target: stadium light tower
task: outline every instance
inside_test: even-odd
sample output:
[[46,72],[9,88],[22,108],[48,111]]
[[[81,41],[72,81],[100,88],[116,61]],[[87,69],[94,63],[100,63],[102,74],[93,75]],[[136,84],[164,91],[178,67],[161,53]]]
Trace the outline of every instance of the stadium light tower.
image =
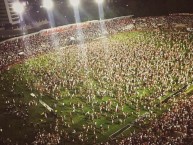
[[23,4],[18,1],[17,1],[13,3],[12,7],[15,12],[20,15],[22,15],[22,14],[24,11],[24,4]]
[[103,4],[104,0],[97,0],[95,1],[99,4]]
[[73,8],[74,12],[74,16],[76,24],[76,38],[79,44],[80,49],[79,50],[79,54],[78,52],[79,57],[83,63],[86,70],[87,70],[87,48],[84,44],[84,35],[81,27],[79,26],[81,25],[80,22],[81,22],[79,10],[80,0],[71,0],[69,1]]
[[94,0],[97,2],[98,6],[98,10],[99,14],[100,24],[103,35],[106,35],[107,31],[105,24],[104,20],[103,22],[104,18],[104,13],[103,6],[104,0]]
[[55,27],[55,23],[52,11],[54,7],[54,3],[53,0],[42,0],[42,6],[41,7],[45,8],[47,11],[49,21],[51,29],[53,27]]
[[43,0],[43,4],[42,2],[43,7],[47,9],[48,10],[52,10],[54,5],[53,1],[51,0]]
[[[52,28],[55,27],[55,19],[54,21],[53,11],[52,11],[54,7],[54,4],[53,0],[42,0],[42,6],[41,7],[46,9],[48,17],[50,27]],[[58,46],[58,38],[57,34],[52,34],[50,39],[51,39],[52,42],[55,47]]]
[[104,19],[104,15],[103,6],[104,0],[95,0],[98,5],[98,8],[100,20]]
[[102,41],[103,46],[105,54],[105,59],[108,63],[109,55],[109,50],[108,45],[105,45],[109,42],[107,42],[107,38],[106,36],[108,33],[108,31],[107,31],[104,19],[104,10],[103,8],[104,0],[96,0],[94,1],[98,4],[98,8],[99,18],[100,26],[102,34],[101,34],[103,38]]
[[80,3],[80,0],[70,0],[70,4],[74,7],[78,7]]
[[72,6],[73,7],[75,20],[77,24],[80,23],[80,19],[79,8],[78,9],[80,2],[80,0],[70,0],[70,3]]
[[[25,3],[22,3],[18,1],[15,1],[12,5],[13,11],[18,14],[19,17],[19,21],[23,31],[24,28],[23,25],[23,14],[25,10]],[[23,33],[25,33],[24,31]]]
[[15,1],[14,3],[13,1],[12,7],[13,11],[18,14],[19,18],[19,23],[21,24],[19,24],[22,30],[21,33],[22,31],[22,35],[25,35],[26,33],[25,26],[24,28],[24,23],[23,14],[25,10],[26,3],[24,2]]

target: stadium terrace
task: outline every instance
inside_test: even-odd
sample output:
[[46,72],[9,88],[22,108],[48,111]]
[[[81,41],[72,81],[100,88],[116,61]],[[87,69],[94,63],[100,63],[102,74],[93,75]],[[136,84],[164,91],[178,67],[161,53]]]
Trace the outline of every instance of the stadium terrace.
[[[91,21],[53,28],[48,29],[35,33],[7,40],[0,43],[0,109],[1,113],[0,118],[0,144],[54,144],[68,145],[87,144],[121,145],[136,144],[193,144],[193,138],[193,59],[193,35],[192,31],[193,15],[171,15],[169,16],[133,18],[131,16],[119,17],[112,19]],[[51,4],[44,7],[51,9]],[[73,3],[74,8],[78,6]]]

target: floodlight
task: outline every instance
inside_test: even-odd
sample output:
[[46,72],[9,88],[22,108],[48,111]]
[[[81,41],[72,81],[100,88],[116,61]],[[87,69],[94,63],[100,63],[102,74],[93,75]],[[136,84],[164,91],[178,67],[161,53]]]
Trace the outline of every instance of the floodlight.
[[54,4],[52,0],[43,0],[43,7],[44,7],[48,10],[54,9],[53,8]]
[[70,0],[70,4],[74,7],[78,7],[79,3],[80,5],[80,0]]
[[101,4],[105,1],[103,0],[97,0],[95,1],[99,4]]
[[18,2],[14,2],[12,6],[13,9],[16,13],[21,14],[24,12],[24,5],[21,3],[17,1]]

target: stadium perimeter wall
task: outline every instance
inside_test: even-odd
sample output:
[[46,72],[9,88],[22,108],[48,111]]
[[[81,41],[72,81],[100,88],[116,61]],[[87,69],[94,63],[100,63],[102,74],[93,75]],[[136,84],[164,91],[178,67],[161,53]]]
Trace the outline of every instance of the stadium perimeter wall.
[[[172,15],[163,17],[164,16],[158,17],[149,17],[137,18],[133,18],[132,19],[133,15],[118,17],[110,19],[103,20],[101,21],[97,20],[89,21],[81,23],[78,24],[80,28],[81,27],[85,27],[92,24],[96,24],[100,25],[101,22],[108,23],[112,22],[113,21],[120,21],[125,20],[125,21],[129,20],[129,23],[127,23],[128,25],[131,24],[135,24],[136,28],[138,29],[142,29],[142,28],[146,29],[151,28],[156,28],[161,25],[164,27],[168,27],[168,25],[173,26],[178,22],[182,24],[184,24],[188,27],[192,27],[193,23],[193,13],[192,15],[188,14],[180,15],[174,14],[176,15]],[[21,36],[13,38],[0,42],[0,44],[18,39],[23,39],[40,34],[41,35],[57,33],[60,33],[66,31],[72,30],[77,28],[77,24],[72,24],[69,25],[61,26],[55,28],[45,29],[38,32],[37,32],[23,36]],[[168,23],[171,21],[171,22],[169,25]]]
[[[83,23],[67,25],[54,28],[50,29],[46,29],[39,32],[7,40],[0,43],[0,51],[6,51],[6,55],[12,54],[7,58],[9,58],[8,63],[0,64],[0,68],[7,66],[16,62],[20,59],[19,53],[23,52],[26,58],[40,53],[49,51],[57,48],[66,46],[66,40],[70,37],[77,37],[77,29],[82,28],[83,35],[85,40],[92,40],[101,36],[104,35],[104,30],[106,35],[110,34],[114,34],[120,32],[135,30],[152,29],[157,29],[158,27],[167,28],[165,29],[175,27],[176,24],[179,24],[183,26],[187,27],[193,23],[193,15],[171,15],[169,16],[154,17],[136,18],[131,18],[131,16],[127,16],[110,19],[99,21],[98,20],[85,22]],[[104,27],[103,29],[101,28],[102,24]]]

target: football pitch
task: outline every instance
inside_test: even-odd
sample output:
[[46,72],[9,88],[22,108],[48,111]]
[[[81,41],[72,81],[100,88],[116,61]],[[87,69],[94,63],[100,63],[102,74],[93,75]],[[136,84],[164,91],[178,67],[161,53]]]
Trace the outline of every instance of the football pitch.
[[[192,67],[193,63],[193,34],[186,32],[171,32],[165,31],[161,32],[153,31],[134,31],[132,32],[126,32],[87,42],[83,45],[71,45],[60,48],[56,48],[48,53],[24,60],[21,63],[13,65],[9,70],[2,71],[0,75],[0,123],[0,128],[6,131],[1,135],[5,138],[9,137],[12,140],[20,144],[26,142],[30,143],[37,139],[37,133],[47,132],[60,135],[64,144],[75,144],[83,142],[87,144],[99,143],[108,140],[111,135],[127,125],[131,125],[139,118],[145,114],[154,113],[158,115],[167,109],[171,105],[163,102],[172,94],[183,87],[192,83],[193,75]],[[133,128],[127,131],[125,135],[138,128]],[[188,91],[191,92],[191,87]]]

